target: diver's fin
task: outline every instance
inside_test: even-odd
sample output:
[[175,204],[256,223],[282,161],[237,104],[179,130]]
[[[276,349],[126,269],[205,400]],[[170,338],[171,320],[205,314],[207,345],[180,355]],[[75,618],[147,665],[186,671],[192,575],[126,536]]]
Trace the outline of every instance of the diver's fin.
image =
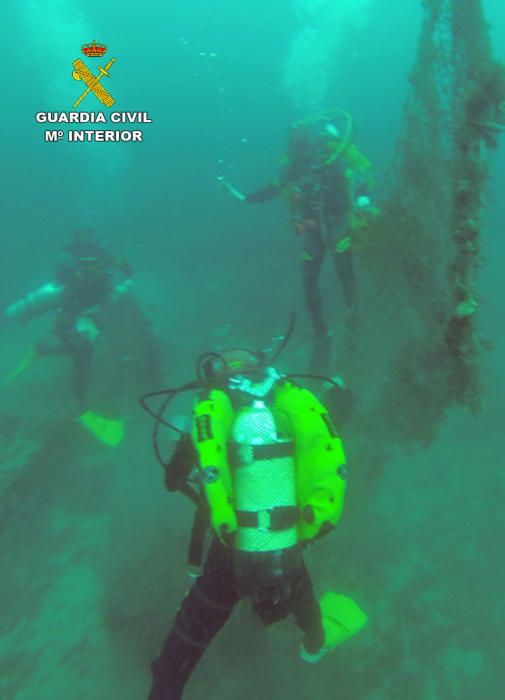
[[120,444],[124,437],[124,425],[122,421],[113,419],[109,419],[91,411],[87,411],[79,417],[79,422],[96,438],[110,447],[115,447]]
[[366,624],[368,620],[367,616],[351,598],[331,592],[326,592],[320,600],[320,604],[325,634],[325,646],[330,650],[346,640],[361,630]]
[[16,368],[9,373],[5,380],[5,384],[9,384],[11,382],[30,366],[38,354],[37,351],[36,346],[33,346],[24,354]]
[[367,616],[351,598],[331,592],[327,592],[321,597],[320,604],[325,639],[324,644],[319,651],[313,654],[308,653],[302,645],[300,653],[302,660],[314,664],[318,662],[337,646],[361,630],[366,624],[368,620]]

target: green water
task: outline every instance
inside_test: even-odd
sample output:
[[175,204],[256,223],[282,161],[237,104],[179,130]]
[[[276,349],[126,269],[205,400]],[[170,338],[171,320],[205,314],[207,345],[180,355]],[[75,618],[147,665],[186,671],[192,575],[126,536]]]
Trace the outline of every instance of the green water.
[[[150,445],[151,424],[136,402],[142,391],[179,384],[193,377],[195,357],[204,350],[230,345],[264,346],[283,328],[292,309],[298,312],[298,327],[278,369],[307,370],[311,330],[303,308],[298,269],[299,246],[289,227],[282,201],[244,211],[217,188],[216,177],[224,176],[246,191],[268,182],[276,172],[287,125],[322,102],[343,105],[355,118],[357,140],[374,163],[378,191],[392,161],[421,20],[419,4],[381,0],[343,3],[247,0],[241,3],[203,1],[82,3],[69,0],[24,0],[4,9],[2,218],[1,301],[4,307],[50,279],[61,249],[75,226],[94,225],[107,247],[128,258],[135,268],[134,305],[112,320],[97,348],[90,393],[95,409],[126,422],[126,438],[113,450],[90,438],[77,423],[68,361],[60,356],[35,361],[0,391],[0,697],[10,700],[131,700],[148,696],[149,669],[189,583],[184,566],[193,509],[178,495],[166,494]],[[475,416],[454,408],[430,447],[394,451],[386,464],[374,470],[373,453],[362,466],[360,436],[350,427],[343,433],[350,459],[348,500],[341,526],[309,552],[306,560],[318,592],[334,590],[353,596],[370,616],[367,628],[314,668],[298,660],[300,633],[291,620],[265,630],[243,602],[207,652],[188,685],[187,698],[257,698],[387,700],[499,700],[502,696],[504,585],[503,545],[505,480],[502,453],[505,384],[501,221],[505,218],[503,144],[493,156],[485,213],[484,247],[480,275],[479,333],[482,339],[482,410]],[[45,143],[36,111],[69,111],[79,92],[71,75],[73,61],[81,55],[80,46],[94,39],[106,43],[116,60],[107,83],[119,111],[148,111],[153,123],[143,125],[143,143]],[[50,336],[52,318],[46,315],[26,325],[0,323],[0,371],[6,379],[34,343]],[[342,336],[342,302],[329,266],[322,275],[326,309],[336,340]],[[503,59],[505,14],[498,0],[484,3],[497,55]]]

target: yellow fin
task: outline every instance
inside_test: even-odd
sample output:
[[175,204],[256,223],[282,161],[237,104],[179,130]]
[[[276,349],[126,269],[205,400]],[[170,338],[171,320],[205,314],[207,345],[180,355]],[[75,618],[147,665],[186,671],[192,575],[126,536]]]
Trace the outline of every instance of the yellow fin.
[[15,369],[10,372],[5,381],[6,384],[8,384],[12,381],[31,365],[37,354],[36,348],[32,347],[24,354],[21,360]]
[[367,616],[351,598],[331,592],[327,592],[322,597],[320,601],[324,631],[325,631],[325,648],[330,650],[346,640],[361,630],[366,624],[368,620]]
[[79,422],[96,438],[105,444],[111,447],[115,447],[120,444],[124,437],[124,425],[122,421],[113,419],[109,419],[91,411],[87,411],[79,417]]

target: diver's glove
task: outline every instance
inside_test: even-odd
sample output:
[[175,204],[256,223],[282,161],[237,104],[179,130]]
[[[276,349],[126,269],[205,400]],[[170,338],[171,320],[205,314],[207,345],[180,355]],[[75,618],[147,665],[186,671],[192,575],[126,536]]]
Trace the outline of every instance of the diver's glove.
[[367,209],[372,206],[371,205],[371,200],[369,196],[365,195],[359,195],[355,201],[355,205],[357,209]]
[[115,301],[123,295],[129,291],[134,284],[134,280],[130,278],[126,278],[116,284],[111,295],[111,300]]
[[234,198],[241,202],[245,202],[246,196],[239,191],[230,183],[222,177],[218,177],[217,179],[219,183],[220,188],[225,190]]
[[337,244],[335,249],[336,253],[342,254],[351,248],[352,244],[351,235],[347,235],[341,239],[340,240]]

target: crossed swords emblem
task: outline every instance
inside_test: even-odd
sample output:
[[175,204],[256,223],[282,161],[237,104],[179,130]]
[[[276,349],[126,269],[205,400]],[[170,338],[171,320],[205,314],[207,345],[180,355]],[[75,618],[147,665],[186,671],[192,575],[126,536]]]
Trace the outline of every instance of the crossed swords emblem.
[[75,109],[87,95],[91,92],[106,106],[110,108],[115,102],[115,101],[105,88],[99,83],[103,76],[111,77],[108,71],[116,60],[114,57],[104,68],[99,66],[99,73],[96,77],[90,72],[81,59],[76,59],[73,63],[74,69],[72,73],[75,80],[82,80],[87,86],[87,88],[73,105]]

